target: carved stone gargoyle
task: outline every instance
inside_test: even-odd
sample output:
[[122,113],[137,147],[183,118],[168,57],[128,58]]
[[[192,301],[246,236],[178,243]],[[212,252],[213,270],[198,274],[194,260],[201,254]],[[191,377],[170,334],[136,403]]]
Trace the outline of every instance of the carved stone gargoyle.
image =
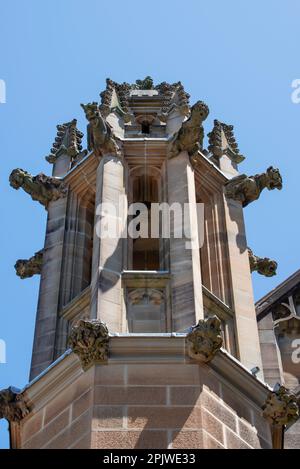
[[33,256],[27,260],[23,259],[18,259],[15,265],[16,274],[22,279],[29,278],[37,274],[41,274],[42,264],[43,266],[43,249],[34,254],[34,256]]
[[46,160],[50,163],[55,163],[58,157],[62,154],[66,154],[70,156],[71,161],[78,160],[82,158],[87,154],[86,150],[82,151],[82,147],[81,142],[84,134],[77,129],[77,120],[73,119],[72,121],[58,125],[57,126],[57,135],[50,151],[50,155],[46,156]]
[[87,320],[81,319],[72,328],[68,341],[68,345],[79,358],[84,372],[96,363],[101,363],[106,362],[108,358],[109,340],[109,333],[106,325],[98,320]]
[[39,202],[47,208],[49,202],[54,201],[67,195],[67,188],[63,182],[57,178],[47,176],[43,173],[33,176],[23,169],[17,168],[12,171],[9,178],[10,185],[17,190],[21,188],[30,195],[32,199]]
[[223,340],[221,334],[221,323],[218,317],[215,315],[199,321],[197,325],[193,327],[191,331],[187,334],[186,339],[187,351],[189,356],[193,358],[202,362],[208,362],[212,360],[219,349],[221,348]]
[[191,158],[196,157],[198,151],[202,149],[203,140],[204,136],[204,132],[202,124],[209,114],[209,110],[207,105],[203,101],[198,101],[192,106],[190,116],[186,121],[184,121],[180,129],[174,136],[170,143],[169,150],[169,154],[170,158],[177,156],[181,151],[187,151]]
[[272,392],[270,392],[265,403],[262,407],[263,415],[272,426],[285,426],[292,423],[296,422],[300,415],[300,405],[299,400],[296,395],[289,392],[289,390],[279,384],[277,384]]
[[246,158],[240,154],[238,146],[234,136],[233,129],[235,128],[231,125],[228,125],[219,121],[215,119],[214,124],[213,130],[208,134],[209,139],[209,143],[208,150],[212,153],[213,157],[217,160],[225,154],[235,163],[239,164]]
[[268,258],[261,258],[253,254],[252,250],[249,247],[248,249],[250,268],[251,272],[257,271],[258,273],[267,277],[271,277],[275,275],[276,275],[277,266],[277,262]]
[[94,102],[86,104],[81,104],[81,106],[84,110],[86,117],[89,122],[87,127],[87,131],[88,151],[94,151],[100,154],[106,154],[119,155],[120,151],[118,146],[113,136],[111,128],[105,120],[101,113],[98,104]]
[[30,408],[23,395],[19,390],[13,387],[9,387],[0,391],[0,419],[4,418],[10,422],[19,422],[30,413]]
[[268,168],[266,172],[252,176],[248,176],[245,174],[240,175],[233,178],[225,184],[225,193],[227,197],[235,200],[241,202],[243,207],[247,206],[250,203],[258,199],[263,189],[266,188],[269,190],[282,189],[282,179],[279,170],[272,167],[272,166]]

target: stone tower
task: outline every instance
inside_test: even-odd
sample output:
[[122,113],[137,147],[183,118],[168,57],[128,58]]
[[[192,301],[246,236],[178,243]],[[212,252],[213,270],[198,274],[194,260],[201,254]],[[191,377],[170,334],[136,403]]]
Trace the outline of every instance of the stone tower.
[[[57,126],[57,136],[47,160],[53,167],[52,177],[41,174],[33,176],[21,169],[13,170],[9,183],[16,189],[22,188],[48,210],[45,246],[28,260],[19,260],[15,267],[20,278],[41,274],[30,382],[23,391],[5,390],[0,394],[0,415],[9,419],[12,446],[20,448],[258,448],[281,446],[283,430],[297,418],[299,410],[295,397],[284,388],[270,388],[263,382],[260,346],[252,288],[249,255],[252,268],[257,259],[247,247],[242,208],[257,199],[263,189],[281,189],[280,171],[271,167],[264,173],[253,176],[238,173],[238,165],[245,158],[240,154],[231,126],[215,120],[207,149],[203,148],[204,131],[203,124],[209,112],[207,105],[200,100],[190,107],[189,98],[181,83],[155,85],[149,76],[133,85],[108,81],[99,101],[81,105],[87,119],[87,151],[81,148],[82,135],[75,120]],[[130,227],[134,227],[139,236],[131,236]]]

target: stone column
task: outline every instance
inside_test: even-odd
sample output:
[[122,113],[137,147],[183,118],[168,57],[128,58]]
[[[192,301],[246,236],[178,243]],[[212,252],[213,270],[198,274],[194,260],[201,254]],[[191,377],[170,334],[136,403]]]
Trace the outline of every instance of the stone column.
[[232,293],[231,291],[233,307],[235,313],[237,346],[240,361],[249,369],[259,365],[260,371],[260,377],[263,377],[259,339],[255,308],[254,302],[251,276],[243,215],[243,209],[241,203],[224,197],[225,217],[229,254],[228,259]]
[[[181,331],[197,323],[199,319],[204,317],[202,293],[202,286],[199,248],[187,249],[185,244],[190,241],[184,236],[181,238],[174,238],[174,227],[171,215],[170,261],[171,283],[172,325],[172,331]],[[183,211],[183,204],[188,203],[188,220],[184,219],[185,225],[189,225],[190,232],[198,236],[198,226],[197,215],[194,172],[189,159],[187,152],[181,152],[179,155],[168,160],[167,167],[168,191],[168,202],[170,206],[174,203],[180,203]]]
[[125,189],[124,188],[124,168],[123,163],[119,158],[112,156],[104,156],[101,160],[97,170],[95,217],[95,223],[92,268],[91,295],[91,317],[100,319],[106,324],[110,332],[120,332],[126,329],[126,321],[123,317],[122,298],[121,273],[123,269],[123,247],[126,241],[125,239],[118,235],[112,237],[105,234],[107,231],[107,218],[101,216],[100,204],[108,203],[115,207],[115,216],[111,215],[110,222],[125,224],[126,216],[126,207],[120,206],[120,200],[124,200]]
[[32,379],[50,365],[54,358],[55,339],[56,331],[58,303],[62,261],[63,245],[64,240],[67,197],[48,203],[48,214],[45,243],[43,258],[37,314],[31,368],[30,379]]

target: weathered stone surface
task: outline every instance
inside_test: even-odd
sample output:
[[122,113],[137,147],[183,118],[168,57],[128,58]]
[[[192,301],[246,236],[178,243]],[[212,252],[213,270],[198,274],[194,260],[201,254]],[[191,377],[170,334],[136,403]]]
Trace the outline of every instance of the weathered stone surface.
[[225,184],[225,193],[227,197],[233,199],[242,203],[243,207],[247,206],[250,203],[258,199],[263,189],[266,188],[269,190],[282,189],[282,179],[279,170],[275,169],[271,165],[266,172],[252,176],[247,176],[246,174],[242,174],[233,178]]
[[57,135],[50,151],[50,155],[46,156],[46,160],[50,163],[55,163],[60,154],[66,154],[70,156],[72,160],[77,159],[81,155],[83,156],[87,153],[86,150],[82,151],[82,147],[81,142],[84,134],[77,129],[77,120],[73,119],[72,121],[58,125],[57,126]]
[[233,161],[238,164],[246,158],[240,154],[234,135],[233,130],[234,127],[221,122],[215,118],[213,130],[208,134],[209,140],[209,144],[208,149],[214,157],[219,158],[225,154]]
[[250,268],[251,272],[257,271],[258,273],[267,277],[271,277],[275,275],[276,275],[277,266],[277,262],[266,257],[265,258],[261,258],[253,254],[252,250],[248,247],[249,258]]
[[293,423],[298,419],[300,415],[299,400],[295,395],[291,393],[283,386],[277,385],[279,386],[275,386],[274,391],[270,392],[266,401],[262,408],[263,412],[263,416],[267,419],[270,424],[277,426],[283,426],[288,424]]
[[199,320],[198,324],[192,328],[191,332],[189,332],[186,338],[187,345],[187,349],[189,356],[196,359],[200,361],[206,362],[210,362],[222,345],[221,327],[221,323],[219,319],[215,316],[203,320]]
[[27,260],[23,259],[18,259],[15,265],[16,274],[22,279],[29,278],[37,274],[41,274],[42,264],[43,266],[43,249],[34,254],[34,256],[33,256]]
[[169,152],[169,156],[172,157],[176,156],[182,151],[187,151],[190,157],[195,157],[202,146],[204,136],[204,132],[202,124],[209,114],[209,110],[207,105],[203,101],[198,101],[192,106],[190,116],[182,125],[180,129],[175,135],[170,145]]
[[153,81],[153,80],[150,76],[146,76],[143,80],[137,79],[135,85],[133,85],[134,88],[143,90],[150,90],[154,88]]
[[66,196],[67,194],[67,188],[63,182],[59,179],[47,176],[45,174],[41,173],[33,177],[30,173],[22,169],[18,168],[12,171],[9,178],[10,185],[17,190],[21,188],[30,195],[32,199],[39,202],[46,207],[48,206],[49,202],[53,201]]
[[18,389],[11,387],[0,391],[0,419],[4,418],[11,422],[20,422],[25,416],[29,414],[30,409],[23,396]]
[[89,122],[87,129],[88,151],[95,151],[101,154],[110,154],[114,155],[119,154],[119,149],[117,144],[114,138],[110,127],[102,115],[98,105],[96,102],[92,102],[85,105],[81,103],[81,106],[84,110],[86,117]]
[[85,371],[94,364],[97,363],[105,362],[108,357],[109,335],[108,330],[105,324],[97,320],[79,320],[77,324],[73,326],[71,333],[68,340],[68,344],[76,355],[77,354]]

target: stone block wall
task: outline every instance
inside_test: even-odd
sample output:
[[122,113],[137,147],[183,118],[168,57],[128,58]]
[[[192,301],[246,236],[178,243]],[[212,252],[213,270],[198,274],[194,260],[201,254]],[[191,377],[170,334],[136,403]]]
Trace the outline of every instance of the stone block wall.
[[261,416],[260,410],[244,396],[231,388],[229,383],[223,382],[209,366],[193,364],[168,364],[119,364],[99,365],[80,375],[62,391],[47,401],[47,396],[43,395],[43,403],[36,405],[33,413],[23,420],[21,427],[21,448],[101,448],[114,449],[145,448],[149,449],[206,448],[270,448],[271,438],[268,425]]

